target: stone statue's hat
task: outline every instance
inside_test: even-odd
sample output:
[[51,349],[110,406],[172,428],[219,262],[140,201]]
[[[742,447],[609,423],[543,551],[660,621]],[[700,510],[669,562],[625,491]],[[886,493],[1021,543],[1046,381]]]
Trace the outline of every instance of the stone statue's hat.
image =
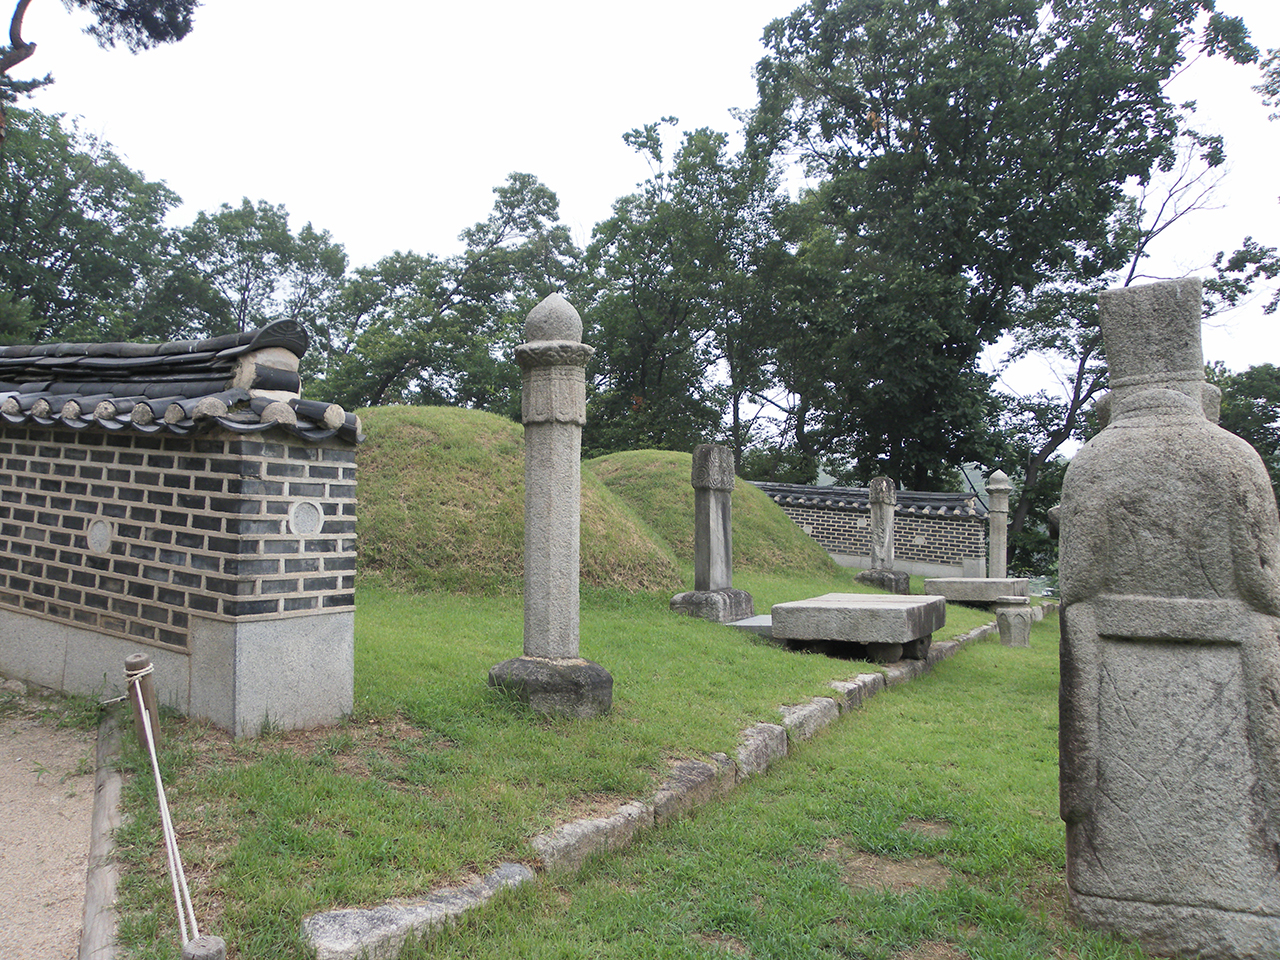
[[1178,390],[1198,399],[1204,379],[1204,365],[1201,341],[1201,282],[1194,277],[1136,287],[1112,289],[1099,294],[1100,318],[1109,372],[1110,389],[1118,393],[1160,387]]

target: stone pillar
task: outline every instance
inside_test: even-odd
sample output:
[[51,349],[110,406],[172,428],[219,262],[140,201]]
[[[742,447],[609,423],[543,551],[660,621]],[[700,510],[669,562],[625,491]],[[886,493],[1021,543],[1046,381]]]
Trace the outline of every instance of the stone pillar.
[[1098,410],[1105,428],[1075,455],[1065,475],[1060,512],[1061,659],[1060,716],[1061,814],[1065,822],[1068,896],[1077,921],[1139,941],[1153,955],[1224,959],[1280,956],[1280,521],[1266,470],[1255,451],[1208,419],[1215,400],[1204,382],[1199,280],[1189,279],[1105,292],[1099,300],[1111,393]]
[[714,591],[732,588],[732,558],[731,497],[735,484],[733,453],[727,446],[704,444],[696,447],[693,453],[691,484],[694,489],[695,507],[694,527],[695,541],[695,591]]
[[720,445],[703,444],[694,448],[690,482],[694,490],[694,590],[676,595],[670,602],[671,609],[720,623],[733,622],[754,616],[754,603],[750,593],[732,588],[732,492],[736,483],[733,454],[730,448]]
[[579,657],[580,445],[585,416],[585,364],[595,351],[581,342],[582,322],[576,310],[559,294],[549,295],[528,314],[524,330],[525,340],[514,352],[523,372],[522,420],[525,426],[526,460],[525,464],[524,655],[497,665],[489,673],[489,684],[503,688],[541,714],[583,717],[600,716],[611,708],[612,678],[603,667]]
[[997,470],[989,477],[986,486],[988,497],[988,544],[989,556],[987,577],[995,579],[1007,577],[1007,529],[1009,506],[1009,497],[1012,487],[1008,477],[1003,471]]
[[890,477],[876,477],[869,484],[870,532],[870,551],[871,569],[858,573],[857,582],[896,594],[909,594],[909,574],[893,571],[894,555],[894,514],[896,507],[896,485]]

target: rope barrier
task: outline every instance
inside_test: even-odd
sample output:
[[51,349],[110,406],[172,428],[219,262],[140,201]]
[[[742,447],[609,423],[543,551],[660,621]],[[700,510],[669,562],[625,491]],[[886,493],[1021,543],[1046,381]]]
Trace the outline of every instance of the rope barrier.
[[141,688],[142,679],[153,672],[154,666],[149,663],[144,667],[136,669],[126,667],[126,683],[134,686],[136,694],[136,703],[141,720],[154,777],[159,805],[169,870],[171,877],[182,942],[186,943],[195,940],[200,936],[180,855],[159,768],[149,711],[146,707]]

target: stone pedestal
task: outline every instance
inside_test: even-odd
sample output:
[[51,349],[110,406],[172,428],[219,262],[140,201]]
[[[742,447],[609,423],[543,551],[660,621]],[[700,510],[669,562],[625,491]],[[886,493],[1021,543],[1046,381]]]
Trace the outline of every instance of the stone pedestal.
[[1255,451],[1205,416],[1215,405],[1203,377],[1199,280],[1183,280],[1103,293],[1100,314],[1112,394],[1098,411],[1105,428],[1073,457],[1064,480],[1060,513],[1061,656],[1060,779],[1070,905],[1077,921],[1138,941],[1153,954],[1227,960],[1280,956],[1280,615],[1280,521],[1265,468]]
[[613,679],[610,674],[598,664],[581,658],[566,658],[548,659],[524,656],[499,663],[490,672],[490,684],[506,691],[515,699],[530,706],[533,711],[543,715],[590,718],[606,714],[611,708]]
[[490,670],[489,681],[541,713],[578,717],[598,716],[611,708],[612,679],[605,669],[579,657],[580,444],[585,415],[585,364],[595,351],[581,342],[582,325],[579,315],[563,297],[553,293],[531,311],[525,325],[525,341],[515,352],[523,373],[522,419],[525,425],[525,527],[524,656],[501,663]]
[[732,588],[732,491],[736,481],[732,451],[726,446],[705,444],[695,447],[690,478],[695,500],[694,533],[695,557],[695,590],[678,594],[669,602],[672,610],[720,623],[726,623],[754,616],[753,600],[750,593]]
[[929,578],[924,580],[924,588],[929,593],[943,596],[947,601],[991,609],[1000,598],[1007,596],[1029,597],[1029,580],[1025,578]]
[[754,600],[749,592],[732,588],[713,591],[688,591],[675,595],[670,602],[670,608],[674,611],[718,623],[729,623],[754,616]]
[[926,660],[933,632],[946,625],[946,600],[938,596],[900,596],[833,593],[810,599],[779,604],[772,606],[772,638],[792,646],[813,646],[830,653],[829,644],[855,644],[863,646],[869,658],[876,662],[892,662],[901,658]]
[[1030,633],[1033,617],[1029,598],[1021,596],[1005,596],[997,599],[993,608],[1002,645],[1013,647],[1028,647],[1030,643]]
[[855,578],[857,582],[890,593],[901,595],[907,595],[910,591],[910,576],[905,571],[882,570],[868,570],[859,572]]

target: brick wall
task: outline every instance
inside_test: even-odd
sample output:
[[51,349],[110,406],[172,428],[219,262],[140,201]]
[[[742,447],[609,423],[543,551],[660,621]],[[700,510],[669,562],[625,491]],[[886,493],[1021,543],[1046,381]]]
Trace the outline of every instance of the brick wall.
[[0,608],[176,651],[188,648],[192,617],[240,621],[354,609],[356,453],[352,445],[331,441],[321,445],[221,431],[196,438],[11,426],[0,428]]
[[[975,515],[928,515],[900,510],[894,514],[894,552],[896,561],[961,566],[967,561],[985,562],[987,550],[986,517]],[[789,517],[831,553],[860,557],[870,556],[870,511],[867,507],[835,508],[780,502],[780,506]]]

